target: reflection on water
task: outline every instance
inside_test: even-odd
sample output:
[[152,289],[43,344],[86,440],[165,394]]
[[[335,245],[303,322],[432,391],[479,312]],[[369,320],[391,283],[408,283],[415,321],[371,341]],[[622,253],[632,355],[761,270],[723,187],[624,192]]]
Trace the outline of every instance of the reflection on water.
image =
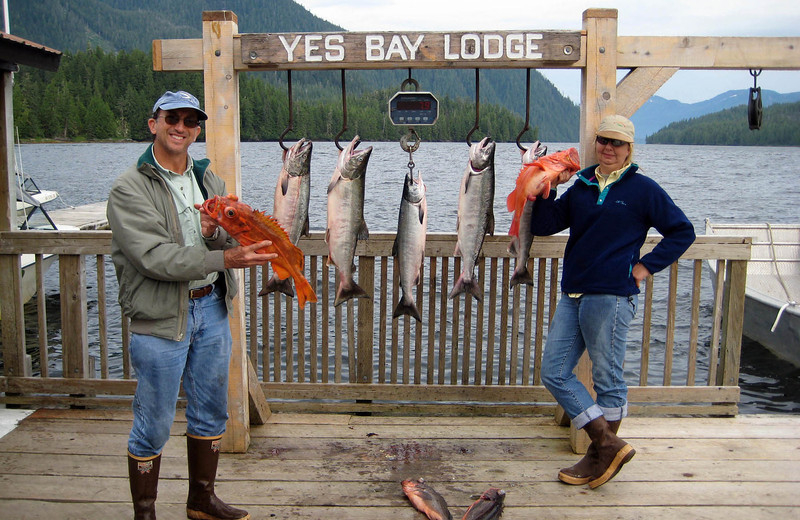
[[791,413],[800,413],[800,369],[778,358],[760,344],[747,338],[743,338],[742,348],[740,381],[741,393],[741,403],[740,410],[744,413],[761,413],[768,412]]

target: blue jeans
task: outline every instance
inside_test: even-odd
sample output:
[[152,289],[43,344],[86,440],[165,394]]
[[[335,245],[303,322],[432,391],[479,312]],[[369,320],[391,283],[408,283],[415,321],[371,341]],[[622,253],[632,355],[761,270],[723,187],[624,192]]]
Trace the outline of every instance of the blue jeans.
[[[610,421],[620,420],[627,415],[627,387],[624,379],[623,366],[626,348],[626,340],[630,322],[635,315],[639,295],[627,297],[598,294],[585,294],[575,299],[563,294],[558,304],[549,330],[542,362],[542,378],[544,386],[549,390],[571,419],[576,428],[582,428],[589,422],[601,416]],[[592,365],[593,386],[597,396],[596,402],[573,372],[584,350],[588,352]]]
[[189,312],[186,332],[181,342],[148,335],[132,334],[130,346],[131,360],[138,382],[132,406],[134,418],[127,449],[136,457],[150,457],[160,453],[168,439],[175,414],[181,379],[187,400],[187,433],[194,436],[207,437],[220,436],[224,431],[228,417],[227,407],[228,374],[232,344],[232,340],[223,291],[216,287],[209,295],[189,301]]

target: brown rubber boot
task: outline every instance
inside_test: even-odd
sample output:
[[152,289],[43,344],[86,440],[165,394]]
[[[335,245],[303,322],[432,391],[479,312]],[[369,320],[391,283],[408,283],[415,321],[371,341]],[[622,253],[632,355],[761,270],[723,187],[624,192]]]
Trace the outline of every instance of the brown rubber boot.
[[595,446],[597,454],[591,480],[588,483],[591,489],[597,488],[613,478],[625,463],[629,462],[635,454],[633,447],[620,438],[612,431],[610,426],[603,416],[588,423],[584,428]]
[[219,457],[219,447],[221,436],[213,437],[194,437],[187,434],[187,446],[189,481],[189,492],[187,500],[187,518],[195,520],[247,520],[251,518],[248,512],[227,505],[214,494],[214,487]]
[[[561,469],[558,475],[559,480],[567,484],[574,485],[582,485],[588,483],[592,478],[592,473],[594,468],[597,463],[597,452],[594,443],[590,443],[583,458],[579,460],[576,464],[570,467]],[[608,421],[609,427],[616,434],[619,430],[621,420],[616,421]]]
[[136,457],[128,453],[128,468],[131,493],[134,510],[134,520],[156,520],[155,506],[160,466],[161,455],[145,458]]

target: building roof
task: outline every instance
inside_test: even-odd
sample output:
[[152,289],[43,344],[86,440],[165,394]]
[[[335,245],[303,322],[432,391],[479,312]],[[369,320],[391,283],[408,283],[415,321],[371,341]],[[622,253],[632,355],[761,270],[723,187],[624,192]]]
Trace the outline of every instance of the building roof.
[[18,70],[18,65],[24,65],[50,71],[54,71],[58,69],[62,52],[31,41],[4,32],[0,32],[0,70],[7,70],[14,71]]

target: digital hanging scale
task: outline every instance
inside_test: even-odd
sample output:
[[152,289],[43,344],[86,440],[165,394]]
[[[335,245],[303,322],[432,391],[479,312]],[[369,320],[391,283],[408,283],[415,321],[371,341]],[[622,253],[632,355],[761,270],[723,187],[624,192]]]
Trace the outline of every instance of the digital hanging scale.
[[432,125],[436,122],[439,112],[439,106],[438,101],[432,93],[428,92],[406,92],[402,91],[397,93],[389,100],[389,114],[392,124],[397,125],[415,126],[424,125]]

